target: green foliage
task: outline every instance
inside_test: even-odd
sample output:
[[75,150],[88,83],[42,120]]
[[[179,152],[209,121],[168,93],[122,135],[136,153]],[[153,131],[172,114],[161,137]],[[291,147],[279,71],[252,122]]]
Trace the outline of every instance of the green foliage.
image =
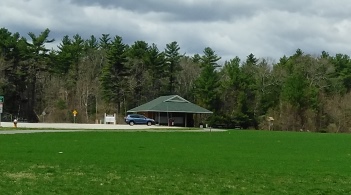
[[[46,29],[39,34],[29,33],[29,41],[18,33],[13,33],[4,28],[0,28],[0,92],[9,100],[4,107],[5,112],[36,122],[38,114],[45,110],[50,114],[45,119],[55,121],[63,113],[70,113],[72,109],[77,109],[82,115],[81,121],[93,122],[106,112],[117,112],[123,115],[127,110],[149,101],[161,95],[176,94],[211,110],[216,114],[209,119],[216,123],[237,124],[247,127],[264,128],[267,116],[275,117],[280,128],[292,130],[309,129],[316,132],[321,128],[325,129],[333,123],[338,127],[338,132],[348,132],[347,126],[351,121],[348,117],[348,111],[341,109],[348,106],[342,106],[334,110],[330,103],[334,99],[341,100],[339,105],[348,105],[351,85],[351,58],[345,54],[337,54],[333,56],[324,51],[318,56],[306,55],[300,48],[291,56],[282,56],[278,63],[268,58],[257,58],[254,54],[250,54],[243,60],[237,57],[220,64],[220,57],[209,47],[205,48],[202,55],[196,54],[192,56],[181,55],[178,43],[174,41],[166,45],[164,51],[160,51],[156,45],[140,40],[130,46],[122,42],[122,37],[112,37],[108,34],[103,34],[99,37],[91,36],[86,39],[77,34],[71,37],[67,35],[62,38],[57,50],[49,50],[45,45],[54,41],[50,38],[50,30]],[[64,100],[67,106],[57,109],[57,100]],[[57,120],[64,122],[68,120],[67,116]]]
[[26,87],[21,95],[27,97],[23,100],[27,103],[26,104],[28,110],[20,114],[33,123],[39,120],[36,112],[42,111],[42,105],[37,103],[41,100],[42,96],[40,96],[36,93],[38,89],[38,82],[41,78],[40,76],[45,73],[48,69],[49,53],[50,50],[45,47],[45,44],[50,43],[54,41],[54,39],[49,39],[50,29],[46,29],[38,35],[31,32],[28,34],[32,41],[27,42],[27,46],[24,52],[23,56],[24,58],[21,64],[22,78],[26,83]]
[[120,104],[125,94],[124,92],[126,87],[126,77],[130,74],[129,69],[126,64],[127,62],[127,52],[126,54],[127,45],[124,44],[121,37],[116,36],[112,42],[109,50],[107,54],[108,63],[102,68],[102,73],[100,78],[102,87],[102,93],[104,98],[106,102],[116,104],[118,113],[121,111]]
[[130,83],[132,93],[139,98],[133,98],[133,96],[130,97],[132,101],[131,102],[131,107],[133,107],[141,104],[147,102],[146,98],[148,93],[151,91],[148,87],[150,84],[150,79],[148,76],[148,69],[150,64],[148,64],[149,58],[149,50],[150,48],[148,44],[144,41],[137,41],[129,48],[128,52],[129,62],[131,68],[131,72]]
[[171,94],[175,93],[174,92],[174,89],[177,82],[176,76],[179,71],[181,70],[180,63],[180,58],[182,57],[179,52],[180,48],[177,42],[175,41],[172,42],[166,45],[165,54],[165,58],[167,66],[167,72],[166,72],[169,79],[169,85],[168,83],[169,89],[168,93]]
[[59,75],[63,74],[67,74],[71,66],[72,63],[73,65],[73,57],[74,53],[73,53],[71,48],[72,44],[72,42],[69,37],[68,35],[64,36],[59,46],[58,45],[59,51],[57,57],[56,63],[53,64],[53,67],[50,67],[54,70],[52,71],[56,73]]
[[240,120],[244,122],[246,127],[253,127],[257,128],[257,119],[258,115],[257,111],[258,101],[258,87],[257,78],[254,77],[257,75],[258,69],[257,65],[258,59],[252,54],[250,54],[242,65],[241,70],[239,86],[240,90],[238,98],[238,105],[240,112],[236,112],[236,117],[241,118]]
[[205,48],[204,53],[204,54],[201,58],[201,65],[202,69],[200,75],[196,81],[195,84],[195,96],[199,105],[200,105],[210,110],[215,111],[218,102],[217,102],[219,97],[218,94],[218,89],[220,85],[218,71],[217,73],[216,69],[218,66],[217,61],[220,59],[211,48]]
[[27,85],[26,78],[27,72],[23,70],[22,64],[21,63],[24,59],[24,55],[27,50],[27,43],[25,39],[21,37],[19,33],[13,33],[13,34],[6,29],[1,27],[0,32],[0,74],[1,78],[0,79],[2,94],[9,100],[4,108],[5,112],[15,113],[13,112],[18,111],[18,108],[22,100],[21,96],[21,92],[25,90]]
[[225,79],[221,82],[223,83],[222,86],[226,89],[230,89],[232,90],[239,89],[240,79],[240,59],[239,57],[235,57],[235,58],[225,62],[223,69],[223,74],[225,75]]
[[63,110],[67,108],[67,105],[65,101],[61,99],[58,99],[56,105],[56,106],[59,110]]
[[347,55],[340,54],[336,54],[336,56],[335,57],[331,57],[330,62],[334,65],[335,69],[335,73],[334,76],[339,80],[340,80],[347,92],[349,92],[351,88],[351,60],[349,56]]
[[222,57],[219,57],[216,53],[215,55],[215,51],[208,47],[207,46],[204,50],[204,54],[201,58],[201,63],[202,67],[209,66],[213,68],[214,68],[214,69],[219,67],[218,62],[221,58]]
[[286,80],[282,90],[282,97],[289,102],[295,106],[300,107],[304,107],[306,104],[306,98],[305,94],[307,90],[307,84],[304,78],[301,74],[296,74],[288,77]]
[[152,89],[153,92],[152,97],[155,98],[163,94],[165,94],[164,90],[165,86],[163,79],[167,76],[166,72],[167,70],[167,66],[164,52],[160,52],[156,45],[152,44],[149,49],[149,53],[147,61],[147,65],[150,72]]
[[94,35],[91,35],[90,39],[86,40],[85,43],[85,48],[88,49],[98,49],[99,45],[99,42],[98,41]]
[[102,37],[100,39],[100,47],[103,49],[108,50],[109,48],[111,39],[109,34],[102,34]]

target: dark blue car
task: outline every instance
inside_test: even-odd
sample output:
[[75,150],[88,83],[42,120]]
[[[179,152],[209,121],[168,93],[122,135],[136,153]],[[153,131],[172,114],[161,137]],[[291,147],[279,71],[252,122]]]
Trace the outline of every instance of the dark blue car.
[[130,114],[125,117],[125,122],[130,125],[133,126],[135,124],[145,124],[149,126],[153,124],[155,124],[155,120],[153,119],[148,118],[143,115],[137,114]]

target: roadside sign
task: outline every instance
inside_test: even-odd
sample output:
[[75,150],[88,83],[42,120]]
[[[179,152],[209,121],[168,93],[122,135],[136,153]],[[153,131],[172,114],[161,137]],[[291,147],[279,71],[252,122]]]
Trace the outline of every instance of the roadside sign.
[[0,103],[3,103],[4,101],[4,96],[0,96]]
[[75,110],[73,110],[73,113],[72,111],[74,118],[74,124],[76,121],[76,115],[79,113]]

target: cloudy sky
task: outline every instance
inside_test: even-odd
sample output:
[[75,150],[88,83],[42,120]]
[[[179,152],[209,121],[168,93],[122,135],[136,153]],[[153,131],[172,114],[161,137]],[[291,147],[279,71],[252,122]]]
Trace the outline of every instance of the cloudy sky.
[[277,60],[284,55],[292,55],[299,48],[306,53],[313,54],[319,54],[324,50],[333,55],[336,53],[351,54],[351,4],[349,0],[222,0],[98,0],[0,0],[0,27],[6,28],[12,32],[17,32],[26,37],[28,32],[41,33],[46,27],[51,30],[50,38],[55,38],[58,45],[64,35],[72,36],[78,33],[84,38],[94,35],[99,37],[103,34],[118,35],[122,37],[125,43],[130,44],[138,40],[157,44],[160,50],[163,50],[166,44],[176,40],[180,46],[182,54],[192,55],[197,53],[202,54],[204,47],[211,47],[222,59],[227,60],[239,56],[243,61],[251,52],[257,57],[272,58]]

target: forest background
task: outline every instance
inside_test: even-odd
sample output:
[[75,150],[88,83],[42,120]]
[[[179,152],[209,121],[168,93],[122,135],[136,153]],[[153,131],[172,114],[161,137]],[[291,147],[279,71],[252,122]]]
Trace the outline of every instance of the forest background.
[[245,128],[268,129],[269,123],[267,118],[274,117],[274,130],[300,131],[349,132],[351,123],[351,58],[346,54],[329,55],[325,50],[319,55],[306,54],[298,48],[293,56],[282,56],[278,61],[268,58],[259,58],[249,53],[245,60],[237,57],[224,61],[209,47],[204,48],[203,53],[190,56],[180,52],[180,47],[176,41],[170,42],[161,51],[156,44],[139,40],[130,45],[124,43],[122,37],[103,34],[99,37],[92,36],[85,40],[78,34],[71,37],[67,35],[63,37],[57,49],[48,49],[46,45],[54,41],[50,36],[50,30],[46,29],[39,34],[28,33],[29,40],[17,33],[10,32],[5,28],[0,28],[0,95],[5,96],[3,120],[14,117],[31,122],[73,122],[72,111],[78,110],[77,121],[83,123],[93,123],[103,117],[104,113],[116,113],[122,123],[127,110],[163,95],[176,94],[215,113],[205,121],[211,125],[225,124],[228,128],[238,126]]

